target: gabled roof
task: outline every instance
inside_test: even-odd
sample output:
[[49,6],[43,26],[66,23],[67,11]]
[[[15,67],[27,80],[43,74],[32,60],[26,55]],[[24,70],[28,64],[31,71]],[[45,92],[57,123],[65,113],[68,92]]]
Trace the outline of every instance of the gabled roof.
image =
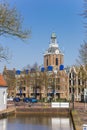
[[3,76],[0,74],[0,87],[3,87],[1,86],[6,87],[7,87],[7,85],[6,81],[5,81]]

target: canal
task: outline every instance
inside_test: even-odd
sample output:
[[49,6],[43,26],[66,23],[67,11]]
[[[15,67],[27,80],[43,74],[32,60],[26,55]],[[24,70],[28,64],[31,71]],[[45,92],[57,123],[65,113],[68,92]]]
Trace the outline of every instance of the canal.
[[37,116],[32,116],[26,115],[28,116],[21,116],[23,115],[19,116],[13,115],[14,116],[10,116],[6,118],[0,120],[0,130],[74,130],[73,127],[72,122],[70,117],[45,117],[41,116],[35,117]]

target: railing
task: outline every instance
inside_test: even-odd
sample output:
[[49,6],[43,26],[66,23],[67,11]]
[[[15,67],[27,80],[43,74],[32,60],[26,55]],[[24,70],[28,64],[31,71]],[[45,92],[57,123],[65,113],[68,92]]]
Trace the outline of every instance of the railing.
[[51,105],[52,108],[69,108],[69,103],[67,102],[52,102]]

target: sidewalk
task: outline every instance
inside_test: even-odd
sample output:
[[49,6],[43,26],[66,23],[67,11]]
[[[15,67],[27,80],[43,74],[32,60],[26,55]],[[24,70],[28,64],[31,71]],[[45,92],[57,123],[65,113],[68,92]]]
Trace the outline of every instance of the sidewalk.
[[[87,103],[74,102],[74,110],[76,110],[79,114],[78,115],[81,120],[82,124],[87,124]],[[73,104],[71,102],[70,107],[73,108]]]

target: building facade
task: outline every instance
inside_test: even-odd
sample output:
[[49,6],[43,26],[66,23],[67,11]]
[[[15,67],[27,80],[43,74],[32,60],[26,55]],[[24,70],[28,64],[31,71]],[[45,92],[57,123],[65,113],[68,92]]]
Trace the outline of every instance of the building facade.
[[0,111],[5,110],[7,107],[7,86],[6,82],[1,74],[0,75]]
[[16,96],[27,97],[34,97],[40,100],[43,100],[47,98],[48,99],[53,100],[57,100],[61,98],[62,99],[68,99],[68,93],[67,95],[68,90],[67,86],[68,80],[68,76],[67,76],[65,71],[59,71],[56,73],[55,74],[52,70],[51,72],[47,71],[41,72],[42,71],[37,71],[35,72],[30,72],[27,74],[23,74],[23,73],[22,71],[20,75],[18,74],[16,74]]
[[79,101],[85,102],[83,101],[87,102],[87,67],[85,66],[80,66],[78,67],[74,66],[70,68],[68,73],[69,85],[69,96],[70,100]]

